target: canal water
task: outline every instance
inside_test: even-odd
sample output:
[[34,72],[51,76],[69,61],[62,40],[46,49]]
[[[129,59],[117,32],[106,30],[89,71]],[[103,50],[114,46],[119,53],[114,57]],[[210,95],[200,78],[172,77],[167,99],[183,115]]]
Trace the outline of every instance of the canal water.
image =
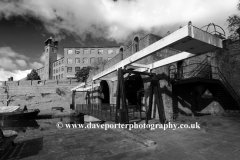
[[[43,131],[41,130],[46,130],[55,129],[58,122],[62,122],[64,124],[80,124],[81,122],[81,121],[80,117],[62,117],[60,118],[54,118],[44,119],[26,120],[1,120],[0,123],[0,128],[3,130],[13,130],[19,132],[25,132],[28,130],[32,130],[37,129]],[[90,123],[88,122],[95,123],[101,123],[103,122],[93,117],[85,115],[84,118],[84,123]]]

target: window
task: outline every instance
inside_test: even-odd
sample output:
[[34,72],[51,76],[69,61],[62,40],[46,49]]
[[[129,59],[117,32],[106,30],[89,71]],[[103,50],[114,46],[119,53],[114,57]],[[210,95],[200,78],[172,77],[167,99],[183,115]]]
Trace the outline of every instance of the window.
[[80,50],[75,50],[75,54],[80,54]]
[[62,71],[64,71],[64,67],[62,67]]
[[98,61],[102,62],[102,57],[98,57]]
[[134,39],[134,51],[137,52],[139,51],[139,39],[140,38],[136,37]]
[[95,50],[93,49],[91,49],[90,52],[91,54],[95,54]]
[[80,67],[75,67],[75,72],[76,72],[80,71]]
[[109,49],[108,52],[108,54],[113,54],[113,50],[111,49]]
[[55,70],[53,70],[54,75],[55,74]]
[[46,52],[48,52],[48,49],[46,49]]
[[60,66],[58,70],[59,70],[60,73],[61,71],[61,67]]
[[68,50],[67,53],[69,54],[73,54],[73,51],[72,50]]
[[61,65],[61,61],[59,61],[59,65]]
[[72,72],[72,67],[67,67],[67,72]]
[[58,73],[58,69],[56,69],[56,73]]
[[55,80],[55,76],[53,76],[54,81]]
[[80,64],[80,58],[75,58],[75,62],[76,64]]
[[62,79],[63,78],[63,74],[61,74]]
[[87,58],[83,58],[83,63],[86,63],[84,64],[88,63],[88,59]]
[[72,58],[68,58],[67,60],[67,64],[72,64]]
[[90,60],[90,63],[94,63],[95,58],[93,56]]
[[58,75],[59,80],[60,79],[60,75]]
[[84,54],[88,54],[88,50],[85,49],[84,52]]
[[58,62],[56,62],[56,66],[58,66]]
[[55,67],[55,63],[53,63],[53,67]]
[[62,65],[63,63],[63,58],[62,60]]
[[98,54],[103,54],[103,50],[101,49],[99,49],[98,52]]
[[107,61],[108,59],[108,61],[112,59],[111,57],[108,57]]

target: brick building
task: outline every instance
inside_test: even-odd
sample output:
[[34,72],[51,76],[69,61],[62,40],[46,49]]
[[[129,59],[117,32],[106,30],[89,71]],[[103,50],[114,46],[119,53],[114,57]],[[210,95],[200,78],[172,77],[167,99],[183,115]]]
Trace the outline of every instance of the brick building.
[[116,56],[119,52],[119,46],[103,47],[68,47],[64,48],[64,57],[57,59],[58,45],[58,41],[56,41],[51,37],[45,41],[45,62],[43,67],[37,69],[37,71],[42,81],[43,80],[53,80],[60,79],[75,78],[75,73],[81,69],[81,68],[94,65],[96,61],[100,62],[107,61]]

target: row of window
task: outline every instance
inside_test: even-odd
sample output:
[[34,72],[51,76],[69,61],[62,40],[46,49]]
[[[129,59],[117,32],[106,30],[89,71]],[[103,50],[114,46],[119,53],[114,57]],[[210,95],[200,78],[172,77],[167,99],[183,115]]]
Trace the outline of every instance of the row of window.
[[53,63],[53,65],[54,67],[59,65],[63,64],[63,59],[61,60]]
[[[52,47],[52,52],[55,53],[57,52],[57,50],[53,48]],[[47,47],[46,52],[48,52],[48,48]]]
[[58,68],[53,70],[53,72],[54,74],[59,72],[64,71],[64,67],[60,67]]
[[[103,49],[90,49],[90,54],[94,54],[98,53],[99,54],[103,54]],[[84,49],[83,52],[83,54],[89,54],[89,50],[88,49]],[[67,54],[73,54],[73,50],[72,49],[68,49],[70,50],[67,50]],[[108,49],[107,52],[109,54],[113,54],[113,49]],[[80,54],[80,50],[75,50],[75,54]],[[116,49],[116,54],[118,50],[119,49]]]
[[[89,59],[85,57],[85,59],[84,57],[82,63],[86,64],[89,63]],[[73,59],[72,58],[68,58],[67,60],[67,64],[73,64]],[[80,64],[81,62],[80,58],[75,58],[75,64]],[[93,56],[91,59],[90,57],[90,63],[94,63],[95,59]],[[102,57],[100,57],[96,58],[100,61],[102,61]],[[108,60],[112,59],[112,57],[110,57],[106,60]]]
[[62,79],[63,78],[63,74],[58,74],[60,75],[53,76],[54,81],[56,79]]
[[38,75],[39,74],[43,72],[44,72],[44,68],[40,68],[42,69],[37,70]]
[[[67,72],[72,72],[72,68],[74,67],[67,67]],[[82,68],[78,67],[75,67],[75,72],[81,71],[79,70]],[[84,68],[84,67],[83,66],[83,68]]]

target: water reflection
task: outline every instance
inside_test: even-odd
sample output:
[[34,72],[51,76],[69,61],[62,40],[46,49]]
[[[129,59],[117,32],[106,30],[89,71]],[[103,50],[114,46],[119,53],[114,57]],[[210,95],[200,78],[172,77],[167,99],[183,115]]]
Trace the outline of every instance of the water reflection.
[[0,123],[0,128],[4,130],[13,130],[19,132],[24,132],[29,128],[34,129],[38,129],[40,126],[36,120],[1,120]]
[[81,116],[75,117],[69,117],[55,118],[51,118],[43,119],[43,118],[35,120],[1,120],[0,123],[0,128],[4,130],[13,130],[19,132],[25,132],[28,130],[40,129],[40,131],[45,130],[51,129],[55,129],[58,122],[62,122],[65,124],[75,124],[90,123],[88,122],[95,123],[105,123],[93,117],[85,115],[84,117],[79,117]]

